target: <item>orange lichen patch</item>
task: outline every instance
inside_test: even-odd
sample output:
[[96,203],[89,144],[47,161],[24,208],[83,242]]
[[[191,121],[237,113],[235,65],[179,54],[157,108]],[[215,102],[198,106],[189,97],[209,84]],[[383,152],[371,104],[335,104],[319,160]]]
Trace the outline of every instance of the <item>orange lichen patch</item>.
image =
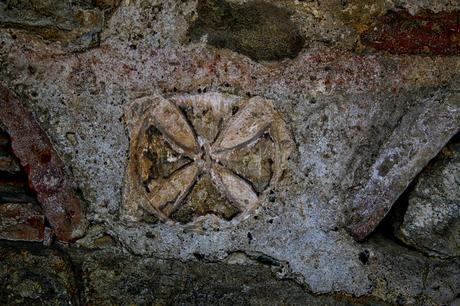
[[394,12],[392,11],[377,19],[376,23],[361,34],[361,44],[377,50],[385,51],[395,54],[422,54],[445,55],[460,55],[460,11],[435,13],[427,12],[422,12],[414,16],[405,11],[400,11]]
[[64,241],[71,241],[83,235],[85,226],[81,202],[73,190],[70,183],[65,175],[63,163],[55,152],[49,139],[32,115],[16,97],[6,88],[0,86],[0,119],[0,123],[5,127],[6,131],[11,137],[13,151],[28,174],[30,188],[36,192],[38,201],[43,208],[44,212],[59,240]]

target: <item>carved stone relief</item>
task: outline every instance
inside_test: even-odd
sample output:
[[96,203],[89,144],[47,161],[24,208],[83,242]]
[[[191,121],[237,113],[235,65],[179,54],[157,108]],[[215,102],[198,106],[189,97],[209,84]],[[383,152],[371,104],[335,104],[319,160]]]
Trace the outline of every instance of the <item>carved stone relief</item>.
[[125,178],[122,216],[129,220],[146,221],[157,219],[182,225],[197,225],[208,216],[218,220],[226,220],[233,224],[247,218],[281,177],[285,164],[294,144],[284,121],[275,109],[272,101],[259,97],[245,98],[215,93],[209,94],[176,96],[169,99],[156,95],[137,99],[128,107],[125,114],[130,136],[130,159]]

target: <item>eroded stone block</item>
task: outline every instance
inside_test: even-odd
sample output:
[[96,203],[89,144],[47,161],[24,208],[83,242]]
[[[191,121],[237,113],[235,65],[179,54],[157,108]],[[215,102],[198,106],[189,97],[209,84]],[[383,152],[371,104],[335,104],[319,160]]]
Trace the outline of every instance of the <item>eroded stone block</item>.
[[460,114],[459,109],[448,99],[443,100],[425,101],[406,114],[389,139],[382,147],[378,157],[370,169],[366,185],[351,196],[352,209],[348,226],[349,230],[357,239],[362,240],[372,232],[389,211],[391,207],[413,179],[458,131]]
[[255,60],[279,60],[285,58],[294,58],[302,50],[305,40],[297,26],[291,19],[289,11],[267,2],[252,2],[240,4],[219,0],[200,0],[197,5],[198,17],[192,25],[189,31],[191,38],[196,41],[201,40],[204,36],[209,44],[221,48],[227,48],[246,55]]
[[85,252],[81,265],[84,289],[84,302],[88,305],[219,305],[270,305],[274,304],[289,305],[319,305],[323,306],[368,305],[388,305],[376,299],[360,299],[337,295],[313,295],[291,280],[280,280],[275,278],[269,266],[250,261],[245,264],[207,263],[196,261],[184,261],[168,259],[164,260],[146,257],[136,257],[99,251],[89,254]]
[[409,196],[409,204],[402,223],[395,233],[395,235],[406,243],[430,255],[445,257],[456,256],[460,256],[460,141],[456,140],[449,143],[438,155],[421,174],[414,191]]
[[71,264],[60,252],[50,249],[39,249],[30,244],[7,243],[3,242],[0,246],[0,305],[80,305],[78,299],[78,290],[74,281],[74,277]]
[[280,115],[274,108],[273,102],[260,97],[244,98],[214,93],[209,94],[177,96],[167,99],[160,96],[150,96],[141,98],[133,102],[126,112],[126,118],[131,137],[130,152],[130,164],[126,173],[126,183],[124,191],[124,204],[122,214],[130,220],[146,220],[145,216],[151,214],[160,219],[187,224],[202,220],[209,214],[234,223],[245,218],[254,210],[265,197],[267,193],[279,180],[293,146],[287,127]]

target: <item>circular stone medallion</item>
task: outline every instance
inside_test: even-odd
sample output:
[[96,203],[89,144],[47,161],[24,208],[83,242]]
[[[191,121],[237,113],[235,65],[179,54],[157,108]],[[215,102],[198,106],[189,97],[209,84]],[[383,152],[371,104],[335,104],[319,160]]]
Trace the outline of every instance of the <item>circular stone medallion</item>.
[[294,145],[284,121],[275,109],[272,101],[259,97],[246,98],[216,93],[206,94],[177,96],[167,99],[158,95],[145,97],[136,100],[127,108],[126,116],[130,137],[129,163],[126,173],[124,190],[122,215],[129,220],[150,221],[153,216],[161,220],[186,225],[197,225],[210,216],[234,224],[247,217],[263,200],[268,192],[279,180],[288,157]]

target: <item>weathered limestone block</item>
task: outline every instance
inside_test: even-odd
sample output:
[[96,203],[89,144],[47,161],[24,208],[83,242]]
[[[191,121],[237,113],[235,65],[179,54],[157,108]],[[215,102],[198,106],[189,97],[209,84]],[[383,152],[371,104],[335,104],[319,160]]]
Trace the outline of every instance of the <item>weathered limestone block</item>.
[[459,305],[460,299],[458,294],[460,291],[460,282],[458,281],[460,278],[460,261],[457,259],[453,259],[449,261],[443,260],[433,260],[425,271],[426,275],[425,282],[425,293],[431,297],[433,301],[439,304],[454,305]]
[[402,223],[395,233],[401,240],[425,253],[436,256],[447,257],[460,255],[460,142],[457,135],[457,138],[450,142],[422,173],[419,178],[414,190],[409,194],[409,204]]
[[390,302],[393,305],[454,305],[460,291],[460,284],[458,281],[460,271],[458,259],[453,258],[448,260],[429,257],[422,253],[414,249],[410,249],[403,244],[395,240],[390,240],[380,233],[373,235],[361,245],[364,249],[360,254],[362,263],[369,268],[372,291],[375,296],[385,296],[385,300]]
[[389,139],[382,147],[379,155],[369,171],[369,177],[365,186],[353,195],[351,203],[353,209],[348,227],[353,235],[358,239],[363,239],[372,232],[388,212],[392,206],[414,178],[423,168],[459,130],[460,126],[460,109],[458,105],[458,94],[452,93],[449,98],[441,100],[428,100],[415,107],[403,117]]

